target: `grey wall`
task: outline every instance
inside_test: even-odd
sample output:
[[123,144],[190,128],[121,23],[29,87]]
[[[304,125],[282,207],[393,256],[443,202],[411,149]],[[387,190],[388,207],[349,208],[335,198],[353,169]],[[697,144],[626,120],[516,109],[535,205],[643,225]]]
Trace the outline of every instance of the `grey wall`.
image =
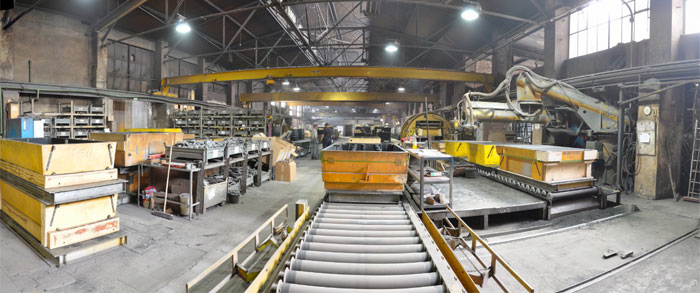
[[14,76],[13,80],[19,82],[28,82],[28,60],[32,61],[32,83],[55,84],[88,87],[90,83],[90,58],[91,54],[90,41],[90,33],[88,26],[75,19],[39,10],[34,10],[26,15],[11,27],[13,43],[12,57],[14,61]]

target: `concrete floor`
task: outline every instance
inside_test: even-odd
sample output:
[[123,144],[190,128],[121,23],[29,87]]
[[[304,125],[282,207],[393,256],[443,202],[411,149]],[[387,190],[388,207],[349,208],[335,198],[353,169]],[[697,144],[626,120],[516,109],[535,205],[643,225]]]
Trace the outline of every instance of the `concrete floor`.
[[[210,265],[253,231],[282,205],[289,204],[291,215],[297,199],[307,199],[313,209],[323,199],[323,186],[320,174],[320,162],[301,159],[297,161],[297,180],[291,183],[268,182],[257,188],[251,188],[238,204],[212,208],[204,215],[190,222],[182,217],[169,221],[150,215],[149,211],[132,205],[120,205],[118,210],[123,230],[128,233],[128,245],[60,268],[47,265],[4,225],[0,225],[0,292],[56,291],[63,292],[182,292],[186,282]],[[626,207],[619,207],[615,210],[595,210],[569,216],[545,223],[536,220],[502,225],[482,232],[493,246],[538,292],[550,292],[565,288],[624,263],[619,257],[603,260],[601,256],[607,249],[632,250],[638,256],[668,242],[697,227],[700,216],[700,205],[686,202],[675,202],[671,200],[650,201],[631,196],[625,196],[622,203],[639,207],[640,211],[632,212]],[[615,292],[646,291],[700,292],[700,239],[692,237],[626,270],[585,289],[590,292],[611,291]],[[517,284],[505,277],[501,269],[498,274],[511,289],[517,289]],[[596,219],[603,218],[618,214],[616,218],[589,223]],[[526,233],[512,233],[513,229],[527,229]],[[492,234],[495,231],[511,231],[505,235]],[[490,283],[484,291],[495,291]]]

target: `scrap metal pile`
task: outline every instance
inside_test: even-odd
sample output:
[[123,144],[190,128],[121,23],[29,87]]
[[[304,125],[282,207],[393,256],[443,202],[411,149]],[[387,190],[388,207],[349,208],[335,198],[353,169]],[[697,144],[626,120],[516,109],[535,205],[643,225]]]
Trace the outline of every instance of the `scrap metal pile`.
[[176,147],[185,148],[199,149],[208,148],[222,148],[227,145],[243,145],[246,143],[246,139],[234,137],[230,137],[225,139],[217,141],[209,140],[186,140],[175,144]]

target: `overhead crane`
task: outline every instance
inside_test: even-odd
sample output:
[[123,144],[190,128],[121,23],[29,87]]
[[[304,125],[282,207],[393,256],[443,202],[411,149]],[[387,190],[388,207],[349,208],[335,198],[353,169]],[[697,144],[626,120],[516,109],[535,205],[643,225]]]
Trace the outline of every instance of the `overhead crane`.
[[492,84],[494,80],[492,75],[488,74],[448,70],[394,67],[336,66],[329,67],[296,67],[240,70],[224,72],[209,73],[163,78],[161,82],[161,90],[158,95],[168,95],[169,87],[177,85],[244,80],[257,80],[283,78],[323,78],[336,77],[382,79],[408,79],[465,82],[484,84]]

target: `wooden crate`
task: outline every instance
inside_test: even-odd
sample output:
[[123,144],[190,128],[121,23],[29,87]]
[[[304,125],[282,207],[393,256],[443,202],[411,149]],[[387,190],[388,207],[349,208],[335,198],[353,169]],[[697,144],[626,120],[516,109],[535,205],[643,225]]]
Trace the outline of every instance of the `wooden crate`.
[[597,150],[571,148],[540,145],[511,145],[499,145],[500,154],[503,158],[500,164],[500,169],[520,174],[536,180],[547,182],[553,182],[571,180],[586,178],[592,178],[591,170],[591,166],[597,155]]
[[33,184],[46,189],[50,188],[63,187],[75,185],[92,183],[113,180],[117,179],[117,169],[112,169],[57,175],[44,175],[16,165],[0,160],[0,169],[1,169],[23,179]]
[[148,160],[148,156],[152,155],[165,154],[165,146],[169,146],[182,140],[182,133],[174,132],[116,132],[114,133],[90,133],[89,138],[93,140],[102,141],[112,141],[117,143],[116,148],[116,152],[115,165],[122,167],[133,166]]
[[47,205],[7,183],[0,180],[1,205],[0,209],[36,239],[45,247],[52,249],[99,237],[119,230],[119,219],[116,215],[117,194],[57,205]]
[[13,164],[39,174],[48,175],[66,174],[110,169],[114,167],[114,162],[116,143],[54,138],[34,138],[30,139],[0,139],[0,160]]
[[390,145],[395,148],[394,151],[358,151],[334,150],[332,146],[326,149],[321,152],[322,169],[322,176],[326,190],[332,190],[371,191],[402,191],[407,180],[408,160],[408,153],[404,150],[396,146]]

